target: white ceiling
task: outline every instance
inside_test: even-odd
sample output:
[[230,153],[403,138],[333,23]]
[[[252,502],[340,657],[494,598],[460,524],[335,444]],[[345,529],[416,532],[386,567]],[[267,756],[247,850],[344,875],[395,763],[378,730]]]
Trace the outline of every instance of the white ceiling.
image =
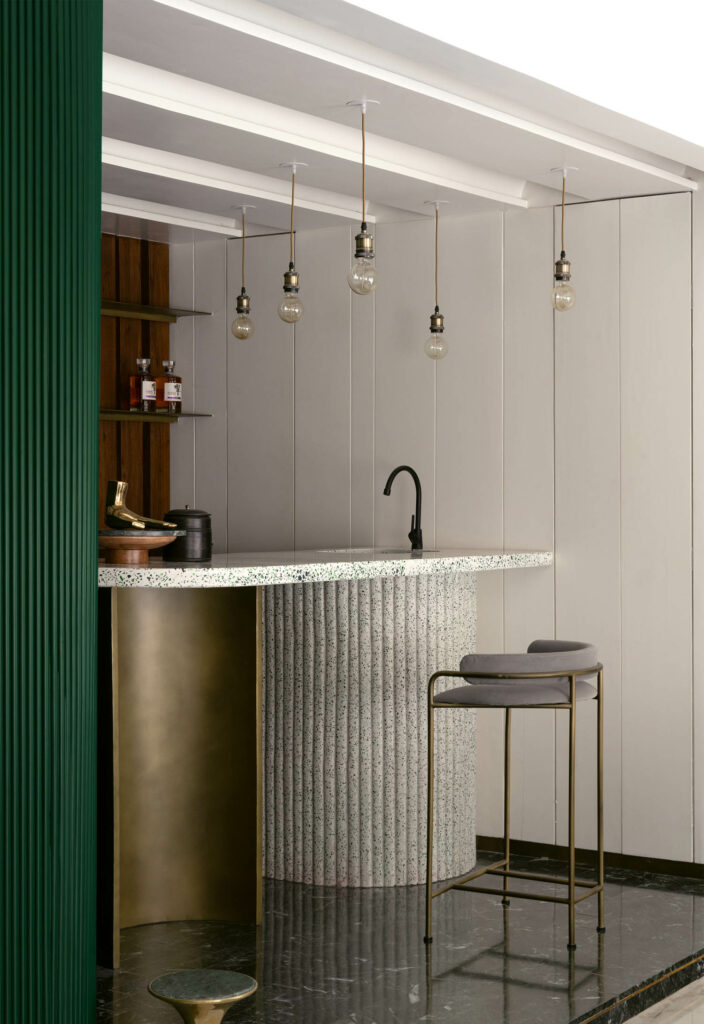
[[455,49],[336,0],[284,0],[268,5],[249,0],[104,0],[104,206],[108,223],[171,239],[236,233],[241,203],[255,204],[247,219],[253,230],[285,230],[288,224],[289,172],[279,165],[292,159],[308,163],[297,175],[297,227],[305,228],[361,219],[359,111],[346,105],[353,98],[377,99],[367,115],[367,191],[371,221],[427,216],[426,199],[449,199],[448,215],[554,203],[560,178],[550,168],[569,164],[568,191],[573,200],[671,192],[695,187],[689,167],[677,160],[692,155],[659,134],[581,101],[522,76],[465,54],[463,63]]

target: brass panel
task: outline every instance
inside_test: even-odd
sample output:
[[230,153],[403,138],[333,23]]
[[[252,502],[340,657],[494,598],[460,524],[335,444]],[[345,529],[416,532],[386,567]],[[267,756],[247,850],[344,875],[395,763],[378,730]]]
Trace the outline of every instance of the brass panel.
[[98,595],[99,656],[98,661],[98,728],[97,767],[98,771],[97,846],[97,956],[99,965],[115,969],[119,967],[119,813],[119,756],[117,705],[117,654],[115,644],[116,604],[115,591],[99,589]]
[[261,920],[261,845],[259,596],[255,588],[163,589],[124,588],[116,591],[116,634],[119,740],[120,927],[159,921],[193,919]]

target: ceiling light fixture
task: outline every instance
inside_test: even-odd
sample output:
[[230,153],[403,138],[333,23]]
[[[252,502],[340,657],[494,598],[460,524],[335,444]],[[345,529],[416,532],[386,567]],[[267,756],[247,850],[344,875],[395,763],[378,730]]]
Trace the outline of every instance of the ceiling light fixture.
[[353,260],[347,274],[348,285],[355,294],[365,295],[374,291],[377,285],[377,273],[374,263],[374,240],[372,235],[368,230],[366,220],[366,124],[365,119],[368,105],[379,103],[375,100],[355,100],[347,102],[347,106],[359,107],[361,111],[362,155],[362,220],[360,232],[355,236],[355,251]]
[[241,206],[242,216],[242,241],[241,274],[242,287],[236,303],[236,316],[231,325],[231,330],[234,337],[241,340],[250,339],[254,334],[255,326],[251,316],[251,310],[250,299],[246,292],[245,281],[245,252],[246,230],[246,210],[256,208],[251,204]]
[[561,252],[560,257],[554,264],[554,285],[551,298],[553,308],[558,311],[567,311],[573,307],[576,295],[574,287],[570,284],[571,274],[571,266],[565,251],[565,196],[567,171],[578,169],[566,166],[561,168],[553,168],[552,172],[559,172],[562,176],[561,221]]
[[306,167],[307,163],[297,162],[290,162],[279,165],[291,170],[291,200],[290,223],[290,260],[288,270],[284,275],[283,297],[278,307],[278,314],[281,320],[287,323],[298,323],[303,316],[304,310],[303,304],[298,295],[299,289],[299,277],[294,264],[294,218],[295,196],[295,175],[298,167]]
[[448,344],[444,337],[444,316],[440,312],[438,301],[438,275],[439,253],[439,211],[440,205],[444,205],[447,201],[439,201],[429,201],[424,205],[432,205],[435,209],[435,274],[434,278],[435,288],[435,304],[434,311],[430,317],[430,335],[425,343],[425,354],[431,359],[437,361],[446,357],[448,350]]

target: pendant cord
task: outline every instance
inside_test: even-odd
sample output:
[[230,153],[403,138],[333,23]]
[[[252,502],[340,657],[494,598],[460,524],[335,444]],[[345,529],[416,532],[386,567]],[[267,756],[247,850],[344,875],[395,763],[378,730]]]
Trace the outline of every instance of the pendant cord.
[[365,112],[363,107],[361,114],[362,136],[362,222],[366,223],[366,148],[365,125]]
[[292,170],[291,193],[291,203],[290,226],[290,261],[292,265],[294,262],[294,214],[295,192],[295,166]]
[[561,251],[565,253],[565,198],[566,178],[566,174],[563,173],[562,182],[562,195],[561,218]]
[[241,259],[242,267],[242,290],[245,291],[245,248],[246,226],[246,211],[243,207],[242,212],[242,261]]
[[435,214],[435,306],[438,307],[438,270],[439,248],[439,209],[436,205]]

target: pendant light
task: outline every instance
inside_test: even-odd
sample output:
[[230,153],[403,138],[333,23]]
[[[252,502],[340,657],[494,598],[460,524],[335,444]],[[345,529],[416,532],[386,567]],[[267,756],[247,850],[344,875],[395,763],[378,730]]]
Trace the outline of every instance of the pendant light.
[[366,114],[368,105],[379,103],[374,100],[356,100],[347,102],[347,106],[353,106],[361,108],[362,156],[362,221],[360,231],[355,237],[355,251],[352,263],[347,273],[348,285],[355,294],[365,295],[374,291],[377,285],[377,273],[374,263],[374,242],[372,234],[368,230],[366,220]]
[[438,301],[438,274],[439,252],[439,207],[446,201],[432,201],[425,204],[434,206],[435,210],[435,304],[434,311],[430,317],[430,335],[425,343],[425,354],[431,359],[437,361],[446,357],[448,350],[448,344],[444,337],[444,316],[440,312]]
[[290,223],[290,260],[288,270],[284,275],[283,297],[278,307],[278,314],[281,320],[287,323],[296,323],[300,321],[304,312],[304,307],[298,295],[299,287],[299,276],[295,269],[294,260],[294,217],[295,195],[295,179],[297,168],[308,166],[301,162],[290,162],[279,165],[291,170],[291,200]]
[[565,197],[567,170],[573,170],[577,168],[562,167],[564,168],[554,168],[553,171],[562,173],[561,222],[561,251],[560,258],[555,262],[554,273],[554,285],[551,298],[553,308],[557,311],[567,311],[573,307],[576,295],[574,287],[570,284],[571,274],[571,267],[565,251]]
[[250,299],[246,292],[245,283],[245,252],[246,230],[246,210],[256,208],[251,205],[243,205],[241,209],[242,213],[242,239],[241,276],[242,284],[241,291],[237,298],[236,307],[236,316],[231,325],[231,330],[234,337],[241,340],[249,339],[254,335],[255,327],[251,314]]

